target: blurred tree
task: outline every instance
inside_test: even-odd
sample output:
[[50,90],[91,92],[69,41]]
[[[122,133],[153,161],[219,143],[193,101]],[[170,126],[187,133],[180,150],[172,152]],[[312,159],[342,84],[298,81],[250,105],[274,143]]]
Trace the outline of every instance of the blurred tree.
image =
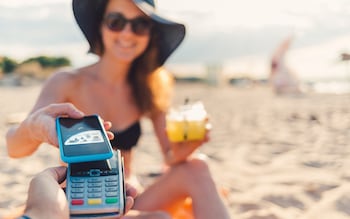
[[30,58],[22,62],[22,64],[24,64],[32,62],[38,62],[43,68],[47,68],[51,67],[55,68],[57,67],[70,66],[71,64],[70,60],[68,58],[64,57],[53,57],[43,56],[40,56],[36,57]]
[[3,73],[5,74],[12,73],[14,70],[18,65],[18,63],[14,60],[5,56],[5,57],[2,58],[0,62],[0,68],[1,68]]

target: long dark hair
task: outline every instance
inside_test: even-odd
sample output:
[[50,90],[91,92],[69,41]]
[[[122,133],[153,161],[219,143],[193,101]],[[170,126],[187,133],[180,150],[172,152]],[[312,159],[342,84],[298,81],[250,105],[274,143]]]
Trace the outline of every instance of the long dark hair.
[[159,65],[158,60],[158,54],[157,39],[156,32],[153,30],[149,44],[147,48],[143,54],[136,59],[134,61],[130,70],[128,74],[128,81],[132,88],[134,97],[137,104],[141,112],[145,113],[146,112],[151,111],[157,107],[155,103],[156,94],[154,93],[157,91],[153,91],[151,85],[153,83],[151,80],[156,78],[151,77],[156,71]]

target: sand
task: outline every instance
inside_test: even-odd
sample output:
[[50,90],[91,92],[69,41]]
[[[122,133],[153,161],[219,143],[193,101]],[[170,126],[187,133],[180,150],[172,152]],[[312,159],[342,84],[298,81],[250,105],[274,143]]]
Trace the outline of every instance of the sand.
[[[247,87],[236,87],[228,85],[217,87],[198,83],[192,84],[181,83],[177,85],[177,95],[173,104],[180,104],[187,96],[192,100],[201,100],[208,110],[213,128],[211,134],[211,141],[201,147],[200,152],[206,154],[209,165],[220,192],[232,218],[251,219],[339,219],[350,218],[350,146],[350,94],[339,95],[310,93],[300,96],[276,96],[267,85],[255,85]],[[25,87],[0,87],[0,147],[0,216],[25,203],[28,184],[32,176],[46,167],[58,165],[58,150],[43,144],[36,153],[26,158],[18,159],[7,158],[4,136],[9,126],[26,115],[34,103],[40,89],[40,85]],[[151,174],[161,169],[161,157],[149,120],[142,121],[143,134],[136,152],[136,162],[134,168],[141,182],[146,184],[152,180]]]

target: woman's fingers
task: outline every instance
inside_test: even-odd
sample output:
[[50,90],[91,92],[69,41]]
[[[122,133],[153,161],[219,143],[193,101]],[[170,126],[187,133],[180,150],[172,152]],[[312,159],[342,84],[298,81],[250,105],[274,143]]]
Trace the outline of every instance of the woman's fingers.
[[51,104],[47,107],[46,107],[45,111],[52,116],[55,117],[62,115],[64,115],[73,118],[80,118],[84,116],[84,113],[76,108],[73,104],[69,103],[62,103],[58,104]]

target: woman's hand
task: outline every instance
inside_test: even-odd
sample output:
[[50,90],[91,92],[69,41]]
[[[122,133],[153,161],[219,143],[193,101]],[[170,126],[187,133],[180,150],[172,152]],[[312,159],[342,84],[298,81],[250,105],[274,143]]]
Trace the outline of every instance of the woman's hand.
[[102,120],[104,127],[104,128],[106,131],[107,136],[109,140],[115,139],[114,138],[114,134],[112,132],[108,131],[112,127],[112,123],[109,121],[104,121],[102,118]]
[[[72,118],[82,118],[84,115],[84,113],[76,108],[73,104],[69,103],[62,103],[58,104],[51,104],[38,110],[33,113],[27,118],[25,122],[29,125],[32,139],[33,139],[39,142],[45,142],[58,147],[58,141],[56,131],[56,123],[55,121],[58,116],[64,116]],[[103,123],[105,130],[109,130],[112,126],[111,122],[107,121],[103,121]],[[109,139],[115,138],[112,132],[107,131],[107,135]]]
[[171,142],[168,136],[167,130],[166,129],[167,125],[166,116],[166,112],[161,112],[154,114],[150,117],[157,137],[159,141],[164,156],[164,160],[167,165],[174,165],[178,163],[186,161],[189,156],[198,148],[210,140],[210,135],[211,125],[209,121],[209,117],[206,117],[204,123],[205,121],[204,129],[205,127],[205,134],[203,139],[197,140],[177,142]]
[[45,142],[57,146],[58,144],[57,136],[56,131],[56,125],[55,121],[58,116],[65,116],[73,118],[82,118],[84,115],[84,113],[77,109],[73,104],[69,103],[62,103],[58,104],[51,104],[45,107],[41,108],[33,113],[24,121],[29,129],[29,134],[32,139],[40,143]]
[[167,151],[166,156],[166,160],[167,164],[172,165],[185,161],[189,157],[190,157],[195,150],[210,140],[210,135],[211,125],[208,120],[207,123],[205,127],[206,130],[204,138],[200,140],[183,141],[179,142],[170,142],[170,149]]
[[[8,153],[10,157],[17,158],[29,155],[36,151],[41,143],[48,143],[54,146],[58,147],[58,142],[56,130],[56,121],[55,121],[58,116],[64,116],[74,118],[82,118],[85,114],[81,111],[76,108],[73,104],[69,103],[61,103],[57,104],[50,104],[35,111],[30,114],[20,125],[12,127],[7,131],[6,137]],[[112,126],[110,122],[103,122],[104,128],[108,131]],[[107,135],[109,139],[115,138],[112,132],[107,131]]]

